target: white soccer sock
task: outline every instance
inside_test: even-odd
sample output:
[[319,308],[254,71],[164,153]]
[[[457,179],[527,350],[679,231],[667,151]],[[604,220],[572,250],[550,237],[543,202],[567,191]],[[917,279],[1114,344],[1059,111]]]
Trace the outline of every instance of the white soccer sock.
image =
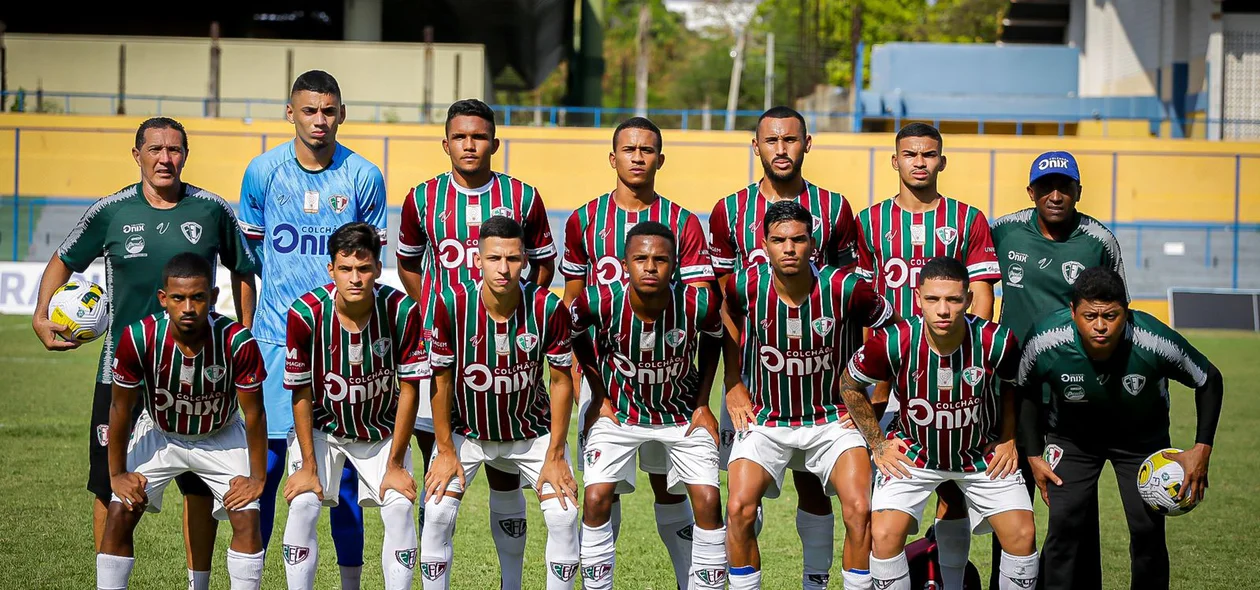
[[694,518],[689,500],[675,504],[654,504],[654,508],[658,533],[666,547],[672,563],[678,588],[686,588],[690,577],[690,569],[692,558],[692,532],[694,524]]
[[361,584],[362,566],[339,566],[341,590],[360,590]]
[[904,551],[894,557],[887,559],[878,559],[872,555],[870,559],[870,571],[873,585],[881,590],[911,590],[911,584],[909,576],[909,564]]
[[322,507],[322,502],[314,493],[306,492],[294,498],[290,505],[284,531],[282,557],[284,561],[287,581],[289,590],[311,590],[314,586],[318,560],[318,543],[316,533],[316,527]]
[[1001,555],[999,580],[998,585],[998,590],[1016,590],[1032,588],[1036,584],[1039,574],[1038,551],[1028,556],[1013,556],[1003,551]]
[[210,575],[211,571],[198,571],[190,569],[189,568],[188,573],[189,590],[209,590]]
[[621,502],[618,500],[613,502],[610,514],[610,522],[612,530],[614,544],[619,536],[619,535],[622,518],[621,506]]
[[744,566],[742,567],[731,567],[729,570],[729,576],[730,590],[759,590],[761,587],[761,572],[751,566]]
[[519,489],[508,491],[502,491],[491,489],[489,501],[491,535],[498,555],[502,590],[521,590],[527,535],[526,512],[526,504],[523,492]]
[[591,527],[583,524],[581,528],[581,541],[580,558],[583,586],[584,590],[610,590],[613,586],[613,581],[615,565],[615,540],[611,522],[599,526]]
[[552,498],[539,503],[547,528],[548,534],[545,555],[547,566],[547,590],[574,590],[580,555],[580,548],[578,540],[578,507],[570,504],[567,509],[563,509],[558,499]]
[[460,500],[449,496],[441,497],[441,503],[432,502],[439,497],[435,495],[425,504],[424,513],[425,519],[420,550],[420,565],[422,576],[422,589],[427,590],[449,590],[449,572],[453,556],[452,541]]
[[941,520],[935,520],[935,531],[937,546],[938,560],[941,570],[943,585],[943,590],[963,590],[966,567],[969,560],[969,553],[971,538],[971,528],[968,518]]
[[97,579],[97,590],[119,590],[128,588],[130,574],[134,566],[134,558],[98,553],[96,557]]
[[834,536],[835,519],[834,514],[816,515],[798,509],[796,516],[796,527],[803,549],[802,590],[825,590],[829,583],[829,572],[833,562]]
[[257,590],[261,588],[265,559],[265,550],[252,554],[242,553],[229,549],[227,552],[226,563],[230,581],[230,590]]
[[692,559],[689,575],[690,586],[680,586],[681,588],[693,590],[722,590],[726,583],[727,556],[725,543],[726,539],[726,530],[724,526],[717,529],[702,529],[697,526],[693,528]]
[[408,590],[412,588],[414,573],[418,558],[416,523],[413,503],[400,495],[390,495],[380,509],[381,516],[384,526],[384,536],[381,561],[386,590]]
[[861,570],[851,569],[843,571],[843,590],[872,590],[874,587],[872,577],[869,570]]

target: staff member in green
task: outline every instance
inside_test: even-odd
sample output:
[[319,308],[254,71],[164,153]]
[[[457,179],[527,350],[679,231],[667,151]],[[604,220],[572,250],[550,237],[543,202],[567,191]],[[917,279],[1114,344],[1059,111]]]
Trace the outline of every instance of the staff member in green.
[[[97,258],[103,258],[106,266],[106,288],[111,298],[110,327],[104,343],[92,407],[89,455],[88,490],[95,495],[93,522],[95,545],[99,551],[111,492],[107,449],[113,354],[119,337],[127,326],[163,309],[157,298],[165,264],[176,255],[190,251],[213,262],[217,256],[232,273],[233,298],[238,316],[247,322],[253,317],[255,260],[241,232],[231,206],[214,194],[180,180],[189,150],[184,126],[171,118],[157,117],[144,121],[137,130],[132,155],[140,170],[140,181],[92,204],[53,256],[44,270],[32,323],[34,331],[48,351],[62,351],[78,347],[77,343],[56,338],[67,328],[48,319],[48,304],[54,292],[71,278],[73,272],[84,272]],[[186,495],[184,516],[190,590],[208,589],[216,525],[211,513],[214,498],[205,483],[192,473],[175,478],[179,488]]]
[[[1224,393],[1220,371],[1181,335],[1147,313],[1129,309],[1123,279],[1113,270],[1094,266],[1081,272],[1075,283],[1071,306],[1052,313],[1036,323],[1022,355],[1017,380],[1022,396],[1020,436],[1038,487],[1049,509],[1049,529],[1043,550],[1046,565],[1042,570],[1047,590],[1090,590],[1102,588],[1097,481],[1106,461],[1112,462],[1129,528],[1132,588],[1169,589],[1169,565],[1164,518],[1146,507],[1137,490],[1137,470],[1148,455],[1169,446],[1169,378],[1195,390],[1197,429],[1194,447],[1168,458],[1180,464],[1187,477],[1180,496],[1201,500],[1208,485],[1208,466]],[[1043,402],[1042,386],[1050,387],[1049,404]],[[1043,453],[1058,463],[1053,467],[1042,457]]]

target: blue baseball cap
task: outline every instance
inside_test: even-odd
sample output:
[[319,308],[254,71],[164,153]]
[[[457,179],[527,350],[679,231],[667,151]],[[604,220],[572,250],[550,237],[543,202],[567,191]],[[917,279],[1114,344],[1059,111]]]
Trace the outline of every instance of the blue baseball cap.
[[1080,181],[1079,169],[1076,160],[1068,151],[1051,151],[1038,156],[1031,165],[1029,180],[1030,185],[1043,176],[1054,174],[1059,174],[1067,176],[1078,182]]

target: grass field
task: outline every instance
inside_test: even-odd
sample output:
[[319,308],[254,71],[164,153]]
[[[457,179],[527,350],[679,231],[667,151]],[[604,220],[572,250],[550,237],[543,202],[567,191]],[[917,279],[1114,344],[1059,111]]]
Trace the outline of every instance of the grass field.
[[[95,576],[89,511],[91,498],[84,488],[87,466],[87,427],[90,410],[90,384],[99,344],[68,354],[45,353],[29,329],[28,317],[0,316],[0,525],[0,577],[6,587],[29,589],[90,588]],[[1191,514],[1169,521],[1169,542],[1172,558],[1173,588],[1230,589],[1257,587],[1256,561],[1260,559],[1260,537],[1254,505],[1260,486],[1247,454],[1260,443],[1260,365],[1255,362],[1260,336],[1225,332],[1192,332],[1189,339],[1220,367],[1225,377],[1226,400],[1212,463],[1209,499]],[[669,560],[655,530],[651,494],[645,491],[624,498],[616,587],[632,589],[673,589]],[[185,581],[184,551],[180,531],[181,498],[173,486],[167,492],[163,513],[146,516],[137,532],[137,561],[132,580],[135,588],[181,588]],[[452,587],[463,590],[498,588],[497,558],[489,535],[486,485],[478,480],[463,504],[456,537]],[[794,493],[789,489],[781,500],[768,503],[762,545],[766,588],[799,589],[800,547],[794,528]],[[1101,487],[1103,561],[1106,588],[1129,588],[1128,537],[1111,470],[1106,470]],[[525,588],[543,588],[544,533],[536,498],[530,497],[530,528]],[[1194,428],[1193,394],[1180,385],[1173,385],[1172,441],[1177,445],[1192,445]],[[377,511],[367,510],[364,588],[381,588],[379,557],[382,531]],[[336,566],[326,519],[322,522],[319,588],[338,588]],[[230,531],[223,525],[216,551],[212,588],[228,588],[223,560]],[[264,588],[284,588],[284,573],[278,552],[268,557]],[[989,538],[975,539],[971,559],[987,574]],[[279,543],[284,513],[282,501],[272,543]],[[1039,534],[1044,537],[1045,509],[1038,500]],[[837,522],[837,548],[844,532]],[[833,573],[840,572],[838,556]]]

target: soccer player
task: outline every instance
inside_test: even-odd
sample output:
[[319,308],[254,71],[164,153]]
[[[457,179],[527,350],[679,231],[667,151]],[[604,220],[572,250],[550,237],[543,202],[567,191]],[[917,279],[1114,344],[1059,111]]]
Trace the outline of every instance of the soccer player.
[[[709,219],[714,269],[718,277],[766,261],[762,227],[766,208],[776,202],[793,199],[809,210],[815,221],[812,233],[817,245],[813,261],[818,266],[828,265],[848,270],[855,264],[854,246],[856,230],[853,212],[845,197],[812,184],[802,178],[802,165],[812,143],[803,115],[787,107],[779,106],[766,111],[759,119],[751,146],[762,162],[763,179],[717,202]],[[803,550],[802,586],[806,590],[826,589],[833,557],[834,517],[831,501],[824,492],[822,483],[800,465],[791,465],[798,498],[796,523]],[[735,433],[724,403],[721,412],[721,465],[725,468]],[[859,339],[853,343],[851,351],[861,343]]]
[[[934,257],[923,264],[916,296],[921,314],[874,332],[849,363],[842,380],[845,404],[870,447],[878,472],[872,500],[871,532],[872,538],[871,574],[877,589],[910,590],[909,566],[904,550],[906,538],[917,531],[931,493],[944,481],[954,481],[961,489],[973,516],[971,531],[986,532],[990,527],[1002,543],[1000,590],[1031,588],[1039,576],[1032,508],[1017,467],[1015,440],[1017,408],[1013,383],[1020,358],[1016,339],[1006,327],[965,313],[971,301],[969,270],[954,257]],[[892,432],[885,436],[866,393],[866,386],[891,380],[902,408]]]
[[[259,387],[266,374],[256,343],[245,326],[209,310],[218,296],[211,263],[197,252],[182,252],[165,264],[156,298],[165,311],[146,317],[122,329],[112,366],[112,399],[109,412],[108,455],[112,496],[100,549],[97,555],[97,589],[127,588],[134,563],[134,531],[144,511],[160,512],[163,492],[172,479],[184,473],[195,473],[213,493],[214,517],[231,521],[233,533],[226,560],[232,590],[259,590],[265,558],[259,530],[258,499],[264,488],[266,423]],[[144,408],[132,424],[138,396]]]
[[[347,222],[368,222],[378,229],[381,245],[386,241],[387,208],[383,176],[376,166],[335,140],[346,113],[337,81],[324,71],[314,70],[301,74],[293,84],[285,115],[295,128],[295,138],[252,159],[243,178],[240,198],[241,226],[262,261],[262,282],[258,314],[252,326],[271,377],[264,383],[264,399],[268,407],[269,425],[267,488],[261,501],[263,544],[269,544],[274,521],[277,491],[285,470],[289,431],[293,428],[292,395],[284,386],[284,374],[287,315],[290,305],[303,294],[327,283],[328,236]],[[341,500],[330,512],[331,529],[339,563],[342,589],[357,590],[363,563],[363,525],[353,467],[348,464],[342,474]]]
[[842,560],[845,589],[872,588],[868,564],[870,552],[869,519],[870,459],[860,433],[842,424],[845,408],[840,397],[838,378],[850,351],[851,333],[899,319],[888,302],[876,294],[867,280],[833,267],[814,268],[810,263],[815,249],[812,214],[796,201],[780,201],[768,207],[763,220],[764,246],[769,262],[739,270],[727,278],[725,308],[738,333],[726,336],[726,399],[737,433],[729,464],[728,537],[731,590],[761,588],[760,553],[754,530],[757,512],[763,498],[779,497],[785,470],[795,454],[802,453],[804,467],[826,484],[826,494],[839,495],[846,532]]
[[[399,277],[409,294],[422,304],[426,340],[433,321],[437,296],[447,288],[483,278],[474,260],[482,225],[493,216],[508,216],[523,227],[523,243],[528,264],[524,279],[545,288],[549,285],[554,272],[556,251],[544,204],[536,188],[510,176],[492,171],[492,158],[499,148],[493,110],[477,99],[455,101],[448,109],[442,145],[451,162],[451,170],[412,188],[404,202],[397,252]],[[499,558],[502,589],[520,589],[527,535],[525,500],[518,475],[487,466],[486,472],[490,490],[490,530]],[[434,445],[430,381],[422,382],[420,409],[416,424],[418,443],[427,468]]]
[[[1208,484],[1208,466],[1224,395],[1221,372],[1181,335],[1147,313],[1129,309],[1124,281],[1117,271],[1095,266],[1077,275],[1071,305],[1037,321],[1025,346],[1017,378],[1023,394],[1019,437],[1049,512],[1049,527],[1044,546],[1046,590],[1102,588],[1097,481],[1105,463],[1112,462],[1129,529],[1132,588],[1168,589],[1170,582],[1164,517],[1147,508],[1137,489],[1138,468],[1150,454],[1171,446],[1169,432],[1169,378],[1195,390],[1197,425],[1194,447],[1165,457],[1181,465],[1186,478],[1176,499],[1202,500]],[[1051,391],[1049,403],[1043,403],[1043,386]],[[1056,467],[1042,458],[1043,452],[1058,462]]]
[[[110,330],[105,336],[93,398],[89,442],[89,472],[87,488],[94,496],[93,513],[94,547],[100,549],[111,492],[107,451],[112,374],[110,370],[119,337],[127,326],[162,309],[155,294],[162,285],[162,270],[166,263],[180,253],[193,252],[212,262],[216,257],[232,274],[232,295],[237,314],[247,326],[253,314],[253,284],[257,263],[238,227],[232,207],[219,196],[182,181],[182,173],[189,154],[187,135],[182,124],[170,118],[157,117],[146,120],[137,128],[132,155],[140,170],[140,181],[92,204],[46,265],[32,322],[34,331],[48,351],[66,351],[79,345],[63,333],[65,327],[48,319],[48,304],[54,292],[71,278],[73,272],[84,272],[97,258],[103,258],[107,268],[105,288],[110,295]],[[212,516],[212,491],[195,474],[182,474],[175,481],[185,497],[184,520],[190,590],[208,590],[217,522]]]
[[[920,312],[915,294],[922,265],[935,256],[949,256],[962,262],[968,269],[972,296],[971,313],[985,320],[993,319],[993,282],[1000,280],[1000,271],[986,218],[982,212],[964,203],[942,195],[937,190],[938,175],[946,168],[942,137],[936,128],[922,123],[910,123],[896,134],[892,166],[899,173],[900,189],[896,196],[873,205],[859,214],[857,246],[859,270],[874,280],[876,292],[888,298],[902,317],[908,318]],[[945,590],[961,590],[970,546],[970,532],[966,518],[964,499],[953,482],[945,482],[937,491],[939,499],[935,532]],[[889,384],[875,385],[873,400],[878,412],[893,412],[898,408],[889,402]]]
[[416,486],[412,470],[410,443],[417,405],[417,388],[424,353],[418,304],[400,291],[377,283],[381,271],[379,230],[369,223],[351,222],[337,229],[328,239],[330,284],[313,290],[298,298],[289,309],[284,387],[292,391],[294,426],[289,442],[290,466],[284,492],[289,508],[282,549],[289,589],[313,589],[318,559],[316,528],[322,505],[334,506],[338,503],[344,463],[352,463],[358,475],[358,501],[365,506],[379,506],[384,529],[381,561],[386,590],[411,589],[417,555],[414,505]]
[[[718,476],[717,421],[707,405],[721,350],[723,327],[715,291],[672,282],[677,249],[673,232],[657,221],[637,223],[627,234],[623,264],[629,281],[590,286],[572,304],[574,350],[593,393],[586,437],[582,543],[583,587],[589,590],[613,588],[616,543],[610,520],[614,494],[633,492],[636,478],[635,457],[643,444],[654,440],[665,447],[670,468],[668,484],[672,493],[688,492],[695,510],[689,584],[684,589],[725,588],[726,574],[725,536]],[[588,330],[596,332],[594,342]]]
[[[676,238],[676,265],[670,280],[711,288],[707,284],[715,280],[707,241],[698,218],[691,212],[655,192],[655,176],[665,162],[661,131],[654,123],[644,117],[633,117],[624,121],[614,130],[609,162],[617,177],[614,190],[594,199],[575,211],[566,221],[565,250],[560,269],[565,278],[564,302],[569,305],[589,287],[624,282],[627,274],[621,262],[625,256],[625,237],[636,223],[654,221],[667,225]],[[667,454],[662,444],[650,443],[639,448],[639,465],[648,474],[655,498],[654,509],[658,532],[669,553],[678,587],[686,588],[690,576],[693,516],[687,496],[669,492],[666,473],[670,470]],[[585,453],[586,418],[592,392],[584,383],[579,393],[579,457]],[[619,533],[621,519],[620,502],[615,500],[610,517],[614,536]]]
[[[481,225],[476,261],[482,281],[449,287],[436,302],[430,352],[434,375],[433,414],[437,445],[425,481],[425,505],[421,552],[421,571],[425,590],[444,590],[450,587],[452,540],[462,496],[482,465],[493,465],[505,473],[519,473],[537,493],[548,533],[545,558],[547,590],[573,590],[579,563],[577,486],[568,460],[567,433],[573,403],[571,378],[570,315],[560,299],[539,285],[520,280],[527,257],[523,228],[510,217],[495,215]],[[543,379],[543,361],[549,365],[549,379]]]

